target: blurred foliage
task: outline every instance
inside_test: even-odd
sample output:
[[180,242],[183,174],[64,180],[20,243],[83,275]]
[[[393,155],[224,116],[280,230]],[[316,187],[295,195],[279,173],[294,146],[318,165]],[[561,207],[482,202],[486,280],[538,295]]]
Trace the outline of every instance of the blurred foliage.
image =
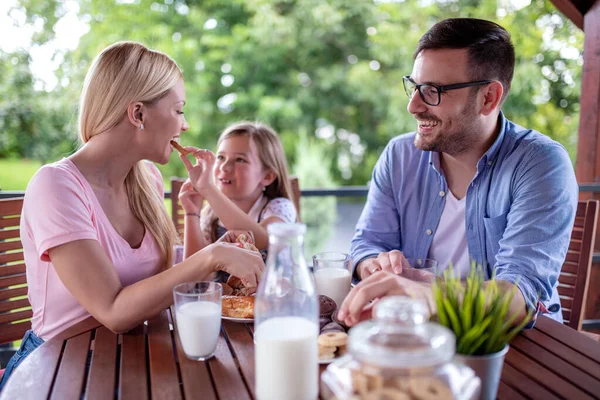
[[[89,32],[81,37],[79,45],[74,51],[57,50],[56,59],[60,61],[56,74],[59,84],[49,91],[36,90],[36,79],[30,71],[31,56],[26,51],[9,54],[0,52],[0,157],[16,156],[52,161],[72,152],[77,142],[77,102],[84,75],[92,59],[107,45],[120,40],[140,41],[173,57],[184,70],[187,95],[186,115],[191,126],[183,142],[214,149],[218,134],[228,124],[241,119],[261,120],[273,126],[281,135],[293,173],[301,175],[301,187],[325,184],[349,185],[366,183],[380,152],[390,138],[415,128],[414,119],[406,112],[407,99],[401,87],[401,77],[412,70],[412,54],[419,38],[435,22],[448,17],[476,17],[494,20],[510,31],[518,56],[512,91],[504,107],[507,117],[524,126],[539,130],[564,144],[574,161],[578,120],[583,40],[583,34],[546,0],[533,0],[527,7],[514,11],[509,0],[422,0],[418,1],[350,0],[21,0],[18,6],[27,14],[26,22],[40,27],[33,38],[33,46],[43,46],[53,42],[55,25],[75,3],[78,17],[89,25]],[[162,168],[164,176],[185,174],[181,163],[172,162]],[[313,172],[324,166],[329,166],[329,177],[316,177]],[[310,151],[318,151],[319,156],[302,157]]]

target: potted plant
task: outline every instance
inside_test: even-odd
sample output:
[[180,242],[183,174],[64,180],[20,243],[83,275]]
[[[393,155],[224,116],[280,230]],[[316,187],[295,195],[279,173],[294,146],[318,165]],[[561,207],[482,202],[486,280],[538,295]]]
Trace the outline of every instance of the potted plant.
[[533,316],[532,310],[521,321],[517,321],[518,314],[509,315],[510,304],[517,289],[516,285],[509,293],[499,290],[497,282],[493,279],[484,283],[483,269],[474,265],[465,282],[455,274],[451,266],[433,283],[433,294],[437,309],[437,321],[454,332],[456,339],[456,358],[473,369],[482,382],[481,399],[495,399],[505,356],[509,347],[508,343],[526,326]]

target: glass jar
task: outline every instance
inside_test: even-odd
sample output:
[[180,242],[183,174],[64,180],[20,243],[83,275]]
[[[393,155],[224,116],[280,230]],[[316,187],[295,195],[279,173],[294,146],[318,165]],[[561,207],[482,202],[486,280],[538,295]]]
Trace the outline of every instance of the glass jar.
[[306,226],[302,224],[273,223],[267,227],[269,238],[269,248],[265,271],[258,288],[255,303],[255,350],[256,394],[257,400],[316,400],[318,396],[318,351],[319,315],[318,302],[314,284],[304,256],[303,242]]
[[458,399],[463,400],[478,399],[481,382],[470,368],[453,360],[455,349],[455,336],[450,330],[439,324],[427,321],[428,311],[422,303],[407,297],[394,296],[383,299],[375,306],[375,319],[360,323],[350,330],[347,355],[329,365],[321,377],[322,395],[324,399],[351,400],[359,399],[372,400],[388,399],[417,400]]

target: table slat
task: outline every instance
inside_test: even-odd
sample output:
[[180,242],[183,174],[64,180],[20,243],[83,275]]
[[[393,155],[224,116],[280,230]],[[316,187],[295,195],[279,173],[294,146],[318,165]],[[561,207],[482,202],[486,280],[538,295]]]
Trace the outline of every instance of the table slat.
[[538,398],[546,400],[562,399],[561,398],[552,393],[535,381],[529,379],[520,371],[516,369],[511,365],[505,362],[503,366],[501,381],[506,385],[521,393],[528,398]]
[[86,391],[86,400],[106,399],[113,398],[116,384],[117,340],[118,336],[103,326],[96,330],[92,356]]
[[247,325],[228,321],[223,321],[223,327],[226,333],[235,356],[237,359],[242,373],[247,385],[253,394],[255,391],[255,355],[253,337],[250,333]]
[[87,371],[87,360],[90,347],[92,331],[88,331],[67,341],[54,384],[51,395],[51,399],[75,399],[80,398],[83,392],[85,375]]
[[221,334],[218,341],[214,357],[207,361],[215,384],[218,395],[220,399],[234,399],[239,400],[252,399],[245,385],[241,375],[235,362],[223,334]]
[[499,382],[497,395],[497,399],[501,400],[505,399],[510,400],[527,399],[527,397],[523,395],[519,392],[513,388],[502,381]]
[[541,331],[536,329],[531,329],[521,333],[521,336],[525,337],[571,364],[575,366],[596,378],[600,380],[600,360],[593,360],[586,356],[574,350],[570,347],[547,335]]
[[[217,396],[208,371],[208,364],[205,362],[199,362],[188,359],[183,350],[179,336],[175,329],[173,333],[179,362],[179,368],[182,381],[184,398],[189,400],[201,397],[204,400],[217,400]],[[176,318],[173,318],[175,326],[176,328]]]
[[119,400],[136,399],[149,399],[146,358],[147,360],[144,326],[141,325],[122,335],[119,386]]
[[522,374],[527,376],[543,385],[563,398],[583,400],[593,398],[557,374],[524,355],[514,348],[511,347],[506,356],[506,361]]
[[167,310],[165,310],[153,318],[148,320],[148,350],[150,374],[151,395],[153,399],[182,399],[182,395],[179,383],[179,378],[176,364],[174,356],[172,339],[168,321]]
[[[10,399],[35,400],[48,398],[58,364],[62,353],[63,343],[62,341],[46,343],[39,347],[29,355],[25,361],[16,368],[0,394],[2,399]],[[14,381],[19,384],[10,384]]]
[[[533,342],[522,336],[518,336],[511,344],[511,346],[517,348],[521,353],[525,354],[528,358],[533,359],[538,363],[545,366],[552,366],[552,370],[576,386],[586,391],[591,395],[600,394],[600,380],[589,375],[577,365],[571,365],[555,355]],[[600,370],[600,364],[595,367]]]
[[570,347],[580,353],[597,362],[600,360],[600,347],[597,342],[581,333],[565,326],[547,317],[542,317],[537,320],[534,329],[538,330]]

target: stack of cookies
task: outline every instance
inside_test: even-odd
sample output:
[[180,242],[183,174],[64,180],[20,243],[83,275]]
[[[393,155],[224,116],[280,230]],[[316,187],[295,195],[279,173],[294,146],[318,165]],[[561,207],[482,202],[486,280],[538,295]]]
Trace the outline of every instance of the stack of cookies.
[[335,313],[337,309],[336,303],[330,298],[323,295],[319,295],[320,323],[320,335],[318,339],[319,351],[319,361],[326,361],[342,355],[346,353],[347,337],[345,326],[335,321]]
[[343,355],[346,353],[346,348],[347,344],[348,336],[345,332],[329,332],[320,334],[318,338],[319,361],[327,361]]

